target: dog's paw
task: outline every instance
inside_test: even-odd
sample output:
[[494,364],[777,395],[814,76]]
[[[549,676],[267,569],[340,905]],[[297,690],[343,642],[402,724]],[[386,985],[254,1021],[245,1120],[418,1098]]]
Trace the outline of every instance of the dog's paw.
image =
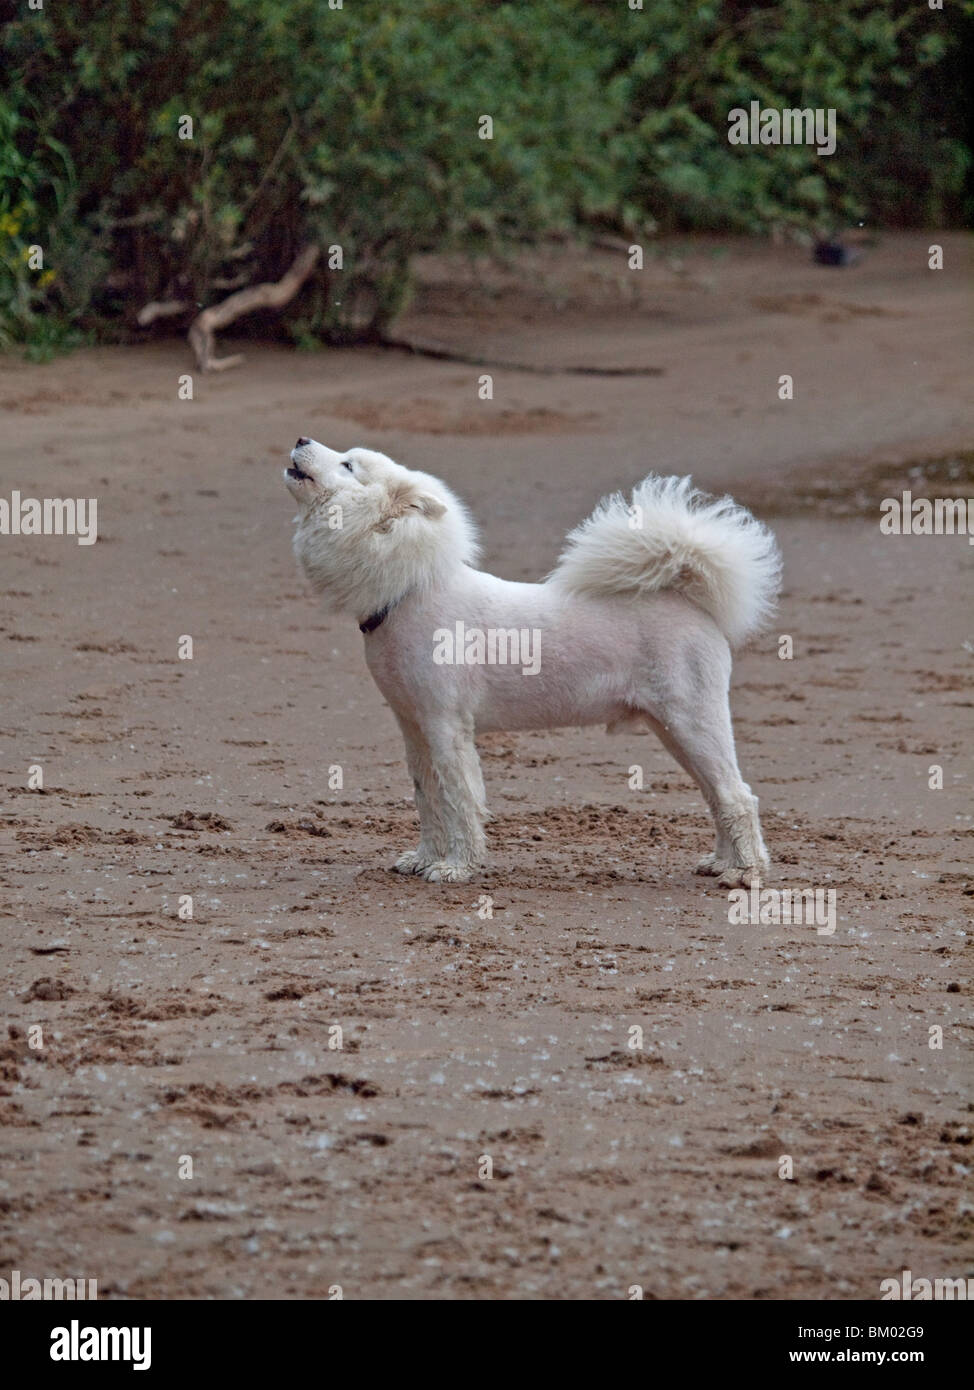
[[417,850],[407,851],[400,855],[393,866],[394,871],[407,875],[411,874],[422,875],[431,866],[440,862],[439,858],[434,851],[425,850],[421,847]]
[[765,876],[768,865],[731,865],[724,868],[718,879],[718,886],[726,888],[760,886]]
[[695,873],[699,875],[705,875],[718,877],[726,871],[727,867],[726,861],[717,858],[716,852],[710,852],[699,861],[695,868]]
[[423,878],[430,882],[442,882],[461,883],[468,882],[473,876],[473,870],[470,865],[442,860],[430,864],[419,870]]

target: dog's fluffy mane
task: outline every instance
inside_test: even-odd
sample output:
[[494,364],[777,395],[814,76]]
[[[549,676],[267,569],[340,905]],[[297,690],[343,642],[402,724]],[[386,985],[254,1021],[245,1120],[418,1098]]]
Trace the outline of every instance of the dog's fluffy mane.
[[475,564],[479,554],[476,528],[464,504],[440,480],[424,473],[405,469],[384,456],[359,450],[358,454],[369,466],[370,481],[360,488],[320,496],[297,519],[294,544],[296,554],[314,590],[336,611],[351,612],[360,620],[397,602],[406,594],[434,586],[440,577],[462,565]]

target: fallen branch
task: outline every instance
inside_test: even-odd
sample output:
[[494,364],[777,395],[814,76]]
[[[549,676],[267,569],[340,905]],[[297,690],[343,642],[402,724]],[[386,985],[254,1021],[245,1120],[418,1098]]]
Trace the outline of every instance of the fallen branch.
[[315,267],[320,255],[320,247],[310,244],[301,251],[290,268],[278,282],[269,282],[240,290],[218,303],[203,310],[189,327],[188,337],[201,371],[225,370],[238,364],[244,360],[242,353],[222,358],[215,357],[215,333],[244,315],[266,308],[280,309],[293,299]]
[[172,317],[186,312],[194,307],[191,301],[173,300],[175,301],[154,301],[144,306],[137,316],[138,325],[145,327],[150,325],[158,319]]

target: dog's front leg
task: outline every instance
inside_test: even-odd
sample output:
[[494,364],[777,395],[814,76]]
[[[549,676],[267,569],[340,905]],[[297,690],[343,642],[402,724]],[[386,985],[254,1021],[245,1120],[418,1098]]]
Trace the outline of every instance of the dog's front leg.
[[433,806],[438,826],[442,823],[446,839],[443,855],[434,862],[415,870],[432,882],[464,882],[471,878],[475,870],[484,864],[486,853],[484,826],[487,816],[486,800],[480,762],[475,743],[472,718],[442,716],[426,721],[423,731],[429,752],[434,790],[423,783],[424,794]]
[[413,873],[422,874],[433,865],[443,861],[447,854],[449,841],[439,785],[434,773],[432,756],[426,739],[419,725],[403,717],[397,716],[404,741],[408,768],[413,781],[415,802],[420,821],[420,840],[418,848],[401,854],[394,865],[396,871],[406,874]]

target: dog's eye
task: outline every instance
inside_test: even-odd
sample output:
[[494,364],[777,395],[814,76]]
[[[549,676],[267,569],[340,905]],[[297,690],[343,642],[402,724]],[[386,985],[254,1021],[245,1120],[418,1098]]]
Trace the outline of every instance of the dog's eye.
[[348,460],[343,460],[341,465],[349,471],[349,472],[353,472],[353,463]]

